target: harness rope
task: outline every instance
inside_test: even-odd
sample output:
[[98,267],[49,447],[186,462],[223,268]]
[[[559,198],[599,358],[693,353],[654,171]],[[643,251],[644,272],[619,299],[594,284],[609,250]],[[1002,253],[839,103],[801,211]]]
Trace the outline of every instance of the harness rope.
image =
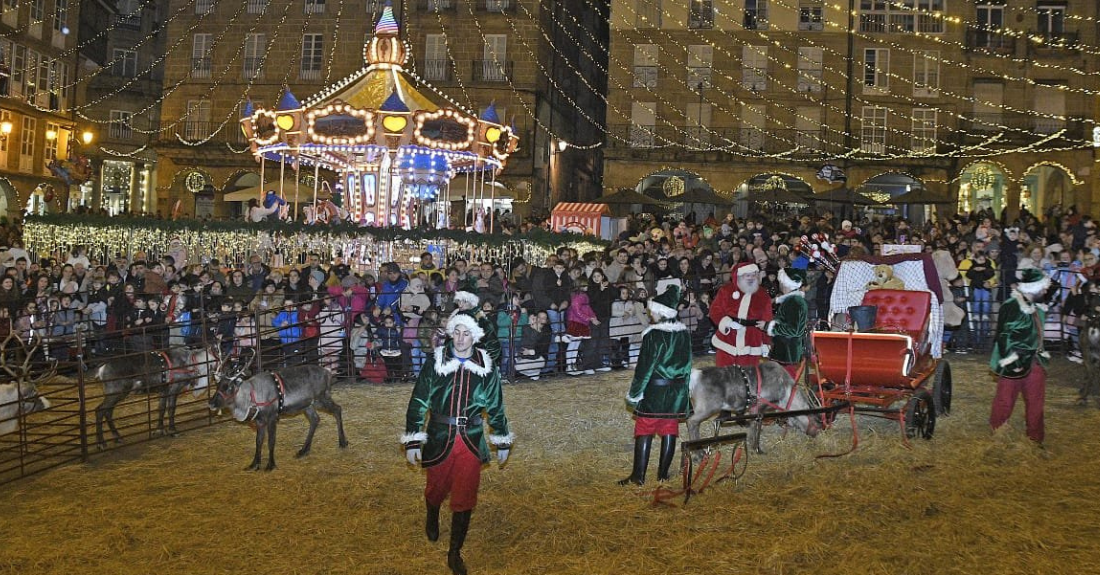
[[277,402],[277,409],[276,413],[282,413],[285,405],[285,382],[280,374],[273,372],[269,372],[277,384],[276,389],[276,397],[266,402],[259,402],[256,397],[254,384],[250,389],[250,400],[253,404],[249,409],[250,413],[255,407],[255,412],[251,417],[247,417],[246,421],[254,420],[259,414],[261,410],[260,408],[269,406]]

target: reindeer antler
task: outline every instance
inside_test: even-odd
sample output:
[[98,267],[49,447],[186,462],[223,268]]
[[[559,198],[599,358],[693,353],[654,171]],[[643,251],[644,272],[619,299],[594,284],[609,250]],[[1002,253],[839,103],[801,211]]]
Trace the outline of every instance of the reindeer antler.
[[[51,360],[48,364],[48,368],[42,371],[34,379],[29,379],[32,361],[41,344],[41,338],[32,338],[32,345],[28,350],[27,343],[13,330],[0,343],[0,369],[9,376],[21,386],[28,383],[33,385],[50,379],[57,373],[57,360]],[[9,360],[14,353],[22,353],[21,363],[16,365],[9,365]]]

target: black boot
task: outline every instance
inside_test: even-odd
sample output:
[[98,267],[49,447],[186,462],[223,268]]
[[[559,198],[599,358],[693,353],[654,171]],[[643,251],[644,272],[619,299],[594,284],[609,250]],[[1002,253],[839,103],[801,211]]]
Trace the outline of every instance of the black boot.
[[661,437],[662,442],[659,461],[658,476],[658,481],[666,481],[670,479],[669,474],[672,462],[676,449],[677,436],[666,435]]
[[454,512],[452,516],[452,523],[450,544],[450,548],[448,554],[448,566],[451,570],[453,575],[467,575],[466,567],[460,553],[466,537],[470,522],[472,511],[465,511],[463,512]]
[[630,483],[637,485],[642,485],[644,484],[651,451],[652,435],[638,436],[635,439],[635,444],[633,466],[632,474],[628,477],[619,481],[619,485],[626,485]]
[[425,532],[428,540],[434,542],[438,540],[439,536],[439,519],[440,507],[427,504],[427,510],[425,528]]

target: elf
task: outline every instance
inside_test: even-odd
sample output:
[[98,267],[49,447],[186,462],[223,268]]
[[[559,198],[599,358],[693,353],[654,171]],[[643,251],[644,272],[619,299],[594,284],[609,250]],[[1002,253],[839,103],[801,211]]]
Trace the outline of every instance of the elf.
[[670,285],[665,291],[648,302],[648,309],[655,322],[644,331],[634,377],[626,399],[635,416],[635,445],[632,474],[618,483],[644,485],[648,465],[653,435],[659,435],[662,441],[658,470],[658,481],[669,480],[669,472],[675,451],[680,420],[689,417],[691,410],[688,382],[692,366],[690,333],[685,325],[677,320],[680,295],[679,286]]
[[[473,347],[486,333],[470,315],[459,313],[450,318],[445,328],[450,341],[434,350],[434,360],[427,361],[421,371],[408,406],[405,432],[401,439],[411,465],[419,463],[426,469],[427,479],[425,494],[427,509],[425,532],[430,542],[439,538],[439,510],[449,495],[452,518],[448,564],[453,574],[465,575],[467,571],[460,552],[465,540],[472,512],[476,505],[482,464],[488,462],[490,454],[486,439],[497,447],[497,460],[502,465],[507,461],[514,438],[510,431],[503,404],[500,372],[487,351]],[[486,424],[492,429],[492,435],[487,435]]]
[[1051,355],[1043,349],[1042,328],[1045,318],[1045,306],[1038,303],[1047,291],[1051,281],[1040,269],[1026,268],[1018,271],[1019,281],[999,310],[997,332],[989,366],[999,376],[990,417],[990,425],[995,430],[1001,427],[1011,416],[1017,396],[1023,395],[1027,437],[1041,445],[1044,437],[1045,368]]
[[807,333],[808,317],[808,306],[804,296],[807,289],[805,271],[801,269],[786,268],[778,270],[778,278],[781,294],[774,299],[777,307],[775,318],[766,324],[765,331],[772,339],[772,347],[768,358],[781,364],[797,382],[799,371],[804,355],[804,341]]
[[760,269],[756,263],[740,263],[731,271],[732,281],[718,289],[709,311],[709,316],[718,329],[711,341],[716,351],[716,365],[722,367],[731,365],[756,366],[762,357],[768,356],[770,339],[763,328],[773,317],[771,298],[760,287]]

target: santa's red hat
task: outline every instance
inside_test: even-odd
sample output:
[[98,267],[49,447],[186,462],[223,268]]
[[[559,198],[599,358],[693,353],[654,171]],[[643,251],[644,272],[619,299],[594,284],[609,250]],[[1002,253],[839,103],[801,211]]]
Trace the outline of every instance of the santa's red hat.
[[759,274],[760,270],[759,266],[755,263],[751,262],[743,262],[734,266],[731,272],[731,280],[736,284],[738,276],[742,276],[755,274]]

